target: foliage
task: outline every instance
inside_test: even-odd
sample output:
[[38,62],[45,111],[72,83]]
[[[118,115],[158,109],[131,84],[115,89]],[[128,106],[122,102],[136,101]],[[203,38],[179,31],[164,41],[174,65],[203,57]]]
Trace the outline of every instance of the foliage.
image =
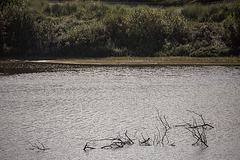
[[[92,1],[74,0],[27,0],[23,1],[7,0],[0,1],[1,8],[0,21],[0,48],[1,56],[10,57],[19,57],[24,56],[33,57],[94,57],[117,56],[137,56],[141,57],[152,56],[196,56],[200,57],[213,56],[239,56],[240,50],[240,2],[230,3],[220,3],[205,5],[205,1],[197,1],[200,3],[194,3],[190,0],[151,1],[165,6],[134,5],[112,4]],[[165,7],[174,3],[178,7]],[[182,4],[189,4],[182,6]]]
[[124,15],[111,16],[111,18],[106,19],[105,22],[110,37],[113,42],[117,48],[126,48],[129,52],[130,56],[154,56],[154,53],[162,49],[166,39],[171,39],[171,38],[175,41],[181,41],[182,39],[180,30],[182,30],[184,26],[184,19],[179,15],[175,13],[165,10],[160,10],[155,8],[151,8],[144,6],[146,7],[138,7],[131,10],[128,15],[122,14]]
[[230,14],[231,7],[225,4],[214,4],[208,5],[196,4],[192,4],[194,5],[190,5],[184,6],[182,10],[181,11],[183,15],[187,18],[191,20],[202,22],[220,22],[227,18]]
[[3,11],[5,7],[12,6],[16,6],[14,5],[18,6],[22,6],[23,2],[23,0],[1,0],[0,3],[0,7],[1,11]]
[[102,5],[98,3],[94,3],[88,2],[90,3],[85,2],[87,3],[80,3],[80,5],[79,5],[77,13],[75,15],[78,20],[85,20],[85,21],[96,19],[96,20],[100,20],[109,12],[110,8],[108,5]]
[[47,5],[43,10],[44,13],[48,15],[54,16],[56,17],[67,16],[71,15],[77,11],[77,5],[75,4],[71,4],[69,3],[61,4],[56,3],[52,5]]
[[81,57],[100,57],[107,56],[108,51],[107,46],[107,39],[105,33],[105,28],[103,24],[101,23],[95,22],[97,23],[85,24],[77,26],[70,31],[69,32],[68,37],[62,41],[62,46],[64,49],[65,55],[68,51],[68,54],[74,53],[76,56]]
[[226,27],[230,33],[231,43],[231,48],[234,53],[234,54],[239,56],[240,54],[240,2],[238,2],[238,4],[233,8],[232,15],[232,23],[231,21],[228,25],[230,24],[230,28],[228,27]]
[[20,10],[18,5],[8,5],[10,6],[5,6],[4,10],[1,13],[1,23],[2,21],[1,30],[1,50],[3,51],[4,49],[8,52],[16,54],[23,54],[29,51],[32,47],[35,40],[34,23],[32,16],[23,8],[21,9]]
[[[101,1],[104,2],[112,3],[116,3],[131,4],[129,5],[136,4],[140,4],[153,5],[170,6],[180,6],[196,2],[204,4],[207,3],[209,3],[217,1],[221,1],[222,0],[99,0]],[[97,0],[94,1],[100,1]],[[92,0],[88,0],[90,1]]]

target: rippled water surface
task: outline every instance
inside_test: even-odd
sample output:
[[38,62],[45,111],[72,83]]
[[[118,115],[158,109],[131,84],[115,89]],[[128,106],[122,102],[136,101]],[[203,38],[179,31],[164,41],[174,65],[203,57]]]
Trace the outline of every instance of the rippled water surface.
[[[227,67],[208,66],[204,67],[82,67],[52,72],[31,73],[0,76],[0,160],[50,159],[64,160],[91,159],[114,159],[127,160],[134,159],[210,159],[235,160],[240,159],[240,67]],[[191,146],[195,141],[190,132],[182,127],[174,127],[168,132],[169,144],[175,143],[175,146],[166,145],[139,146],[138,141],[142,136],[153,138],[158,132],[156,128],[159,124],[157,109],[160,116],[165,116],[170,126],[192,122],[195,115],[187,110],[194,111],[203,115],[206,122],[215,127],[207,132],[208,148],[201,146]],[[134,145],[114,150],[108,149],[101,149],[95,144],[96,149],[84,152],[83,148],[88,141],[123,136],[127,129],[128,136],[135,141]],[[31,144],[39,142],[51,149],[44,151],[32,150]]]

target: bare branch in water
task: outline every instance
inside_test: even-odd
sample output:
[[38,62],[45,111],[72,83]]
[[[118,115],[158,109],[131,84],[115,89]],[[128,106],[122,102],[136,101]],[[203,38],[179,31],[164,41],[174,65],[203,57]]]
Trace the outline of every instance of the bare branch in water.
[[187,130],[191,132],[193,136],[196,140],[196,142],[192,144],[195,145],[199,143],[207,147],[208,147],[207,142],[206,130],[208,126],[210,129],[214,128],[213,126],[206,123],[202,115],[197,113],[196,112],[187,110],[187,111],[195,114],[200,117],[202,124],[198,124],[196,119],[193,116],[193,121],[192,126],[189,122],[188,125],[188,127],[186,127]]
[[[141,146],[160,145],[164,146],[164,144],[168,144],[170,146],[175,146],[175,143],[170,142],[168,136],[168,132],[170,129],[174,129],[169,124],[166,117],[165,116],[161,117],[159,111],[156,107],[157,113],[157,118],[158,116],[159,123],[156,127],[156,133],[153,134],[152,140],[146,132],[146,134],[145,138],[142,132],[140,137],[136,134],[140,131],[138,130],[137,129],[134,135],[135,139],[131,139],[128,135],[127,129],[125,132],[123,137],[119,135],[115,138],[108,138],[96,140],[92,140],[86,143],[83,149],[85,151],[94,149],[98,148],[103,149],[115,149],[122,148],[127,145],[131,145],[135,144],[134,140],[138,139],[140,147]],[[192,113],[198,117],[199,117],[198,122],[197,120],[193,115],[193,121],[189,123],[190,122],[183,122],[187,124],[173,125],[175,127],[182,127],[187,129],[192,135],[196,140],[192,145],[200,144],[206,146],[204,147],[208,147],[206,131],[210,128],[210,129],[214,128],[213,126],[207,123],[206,122],[202,115],[197,113],[196,112],[187,110],[187,111]],[[48,149],[43,144],[38,141],[38,145],[34,143],[35,144],[33,144],[29,142],[32,146],[32,147],[36,148],[40,150],[44,150]],[[99,142],[101,141],[106,141],[108,145],[106,145],[99,147],[92,146],[93,145],[95,145],[95,142]],[[91,146],[90,145],[89,145],[91,142]]]
[[90,142],[87,142],[84,147],[83,150],[86,151],[88,150],[86,149],[96,149],[96,148],[88,146],[88,143]]
[[46,148],[43,143],[39,142],[39,140],[37,140],[37,143],[31,143],[30,141],[26,141],[34,148],[31,149],[36,149],[44,151],[47,150],[51,149],[50,148]]

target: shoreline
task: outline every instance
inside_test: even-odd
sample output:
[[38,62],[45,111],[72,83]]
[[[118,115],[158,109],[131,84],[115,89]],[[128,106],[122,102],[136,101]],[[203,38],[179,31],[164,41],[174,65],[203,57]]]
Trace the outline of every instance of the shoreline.
[[180,66],[178,67],[187,66],[191,66],[195,67],[200,66],[240,66],[240,57],[209,57],[205,58],[189,57],[135,57],[106,57],[108,58],[76,59],[67,59],[45,60],[15,60],[17,59],[0,60],[0,76],[16,74],[27,73],[41,72],[50,71],[54,71],[57,69],[65,68],[64,66],[68,67],[70,65],[74,67],[83,67],[81,66],[88,67],[157,67]]
[[37,60],[31,61],[32,60],[23,61],[29,63],[61,64],[72,65],[93,66],[240,66],[240,57],[108,57],[104,58],[99,58],[77,59],[67,59],[45,60]]

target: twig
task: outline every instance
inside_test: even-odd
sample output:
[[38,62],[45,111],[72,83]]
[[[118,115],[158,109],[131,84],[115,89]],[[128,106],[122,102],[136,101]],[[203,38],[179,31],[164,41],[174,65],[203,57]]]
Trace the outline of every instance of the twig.
[[144,146],[150,146],[152,144],[149,143],[150,139],[149,136],[146,140],[144,137],[142,133],[141,134],[143,141],[140,141],[139,139],[139,145]]
[[30,141],[26,141],[33,147],[33,149],[43,150],[42,151],[48,150],[51,148],[47,148],[42,144],[44,143],[39,142],[39,140],[36,141],[39,143],[34,143],[33,145]]
[[140,142],[140,145],[149,146],[150,146],[150,142],[149,144],[150,138],[146,138],[148,139],[144,139],[144,141]]
[[199,116],[201,119],[203,123],[204,124],[198,125],[194,125],[189,128],[194,128],[192,127],[196,128],[201,127],[206,127],[204,126],[208,127],[207,126],[211,128],[215,128],[211,125],[206,123],[202,115],[197,113],[193,111],[188,110],[186,111],[191,112]]
[[[196,112],[187,110],[188,111],[197,115],[200,117],[203,124],[197,124],[197,122],[195,118],[193,116],[193,124],[187,124],[190,126],[186,128],[186,129],[191,132],[193,136],[196,140],[196,142],[192,144],[194,145],[197,144],[199,142],[207,147],[208,147],[207,142],[207,137],[205,131],[207,128],[207,126],[211,128],[215,128],[214,127],[206,123],[202,115],[197,113]],[[200,130],[201,128],[201,132]]]
[[165,121],[165,126],[169,127],[168,128],[168,129],[172,129],[171,128],[168,122],[167,121],[165,116],[163,116],[163,117]]
[[160,131],[158,127],[156,127],[158,132],[158,139],[157,144],[161,143],[161,136]]
[[87,142],[84,147],[83,150],[86,151],[88,149],[96,149],[96,148],[88,146],[88,143],[90,142]]
[[[200,144],[205,146],[208,147],[207,141],[207,137],[206,132],[208,128],[214,128],[214,127],[207,123],[205,121],[202,115],[197,113],[196,112],[187,110],[189,112],[193,113],[198,116],[200,120],[193,117],[192,116],[193,120],[191,123],[184,122],[187,124],[182,124],[176,125],[172,128],[169,124],[166,117],[165,116],[161,117],[159,111],[156,107],[159,123],[156,127],[158,133],[154,133],[153,138],[152,140],[147,133],[143,135],[143,133],[141,133],[141,135],[137,134],[139,130],[136,130],[134,134],[135,139],[131,139],[128,135],[127,129],[124,134],[125,136],[118,135],[116,138],[109,138],[97,140],[92,140],[88,142],[85,145],[83,149],[85,151],[88,149],[94,149],[98,148],[105,149],[113,149],[122,148],[126,145],[133,145],[135,140],[139,140],[139,145],[144,146],[148,146],[158,144],[162,145],[167,144],[170,146],[175,146],[175,143],[170,142],[168,136],[168,132],[169,130],[174,128],[175,127],[183,127],[187,129],[192,135],[196,140],[192,145]],[[91,141],[91,145],[97,145],[94,143],[98,141],[106,141],[110,143],[106,145],[101,147],[92,147],[88,145]],[[43,144],[38,141],[37,140],[38,144],[33,144],[29,142],[32,146],[33,147],[41,150],[45,150],[47,149]],[[162,137],[161,135],[162,132]]]
[[128,139],[130,143],[128,144],[132,144],[131,145],[135,143],[133,142],[132,139],[131,140],[127,134],[127,130],[126,129],[125,135],[127,139]]
[[196,133],[195,130],[190,130],[188,127],[187,130],[191,132],[193,135],[193,137],[197,139],[198,140],[194,143],[192,144],[194,145],[198,143],[199,141],[207,147],[209,147],[207,144],[206,137],[206,135],[204,139],[202,134],[199,133],[201,132]]

